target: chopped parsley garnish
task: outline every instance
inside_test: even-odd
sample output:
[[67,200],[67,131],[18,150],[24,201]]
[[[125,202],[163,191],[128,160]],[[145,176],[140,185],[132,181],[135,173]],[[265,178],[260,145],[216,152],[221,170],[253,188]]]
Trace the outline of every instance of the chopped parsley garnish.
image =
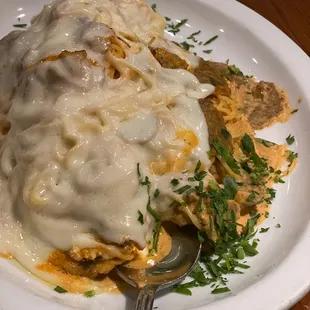
[[27,24],[13,24],[13,27],[19,28],[23,28],[27,27]]
[[261,228],[259,232],[261,233],[265,233],[269,231],[267,230],[271,229],[268,227],[266,228]]
[[172,181],[170,183],[175,186],[177,186],[179,184],[179,180],[174,178],[173,180],[172,178]]
[[240,174],[240,168],[237,163],[236,161],[226,148],[220,141],[216,140],[212,143],[219,157],[224,161],[225,161],[232,171],[237,174]]
[[242,146],[244,151],[248,153],[256,152],[255,151],[254,144],[252,139],[251,138],[248,134],[245,134],[242,139]]
[[222,128],[221,131],[221,135],[227,139],[231,138],[231,134],[224,128]]
[[296,114],[294,113],[298,112],[299,109],[295,109],[290,113],[292,114]]
[[193,40],[196,44],[198,41],[195,37],[201,33],[200,29],[199,31],[193,33],[188,37],[186,38],[189,40]]
[[137,166],[137,174],[139,178],[141,177],[140,168],[140,163],[138,163]]
[[185,287],[180,286],[182,285],[178,285],[174,287],[173,290],[174,292],[185,295],[191,296],[192,294],[191,290]]
[[[276,190],[272,188],[267,188],[266,190],[266,194],[270,197],[268,197],[264,200],[269,204],[271,204],[271,201],[275,198],[276,192]],[[268,214],[269,216],[269,213]]]
[[238,259],[243,260],[245,257],[245,252],[241,246],[239,249],[238,247],[237,254]]
[[201,234],[199,230],[197,233],[197,238],[199,242],[203,243],[205,240],[203,236]]
[[[261,214],[257,214],[249,219],[241,234],[238,233],[237,227],[242,225],[237,223],[235,213],[228,206],[228,201],[234,199],[238,190],[238,185],[235,179],[230,176],[226,176],[223,181],[224,188],[219,187],[215,181],[210,180],[204,193],[200,186],[196,186],[196,192],[199,197],[209,197],[212,216],[209,217],[209,228],[204,232],[211,235],[216,232],[217,238],[215,242],[209,237],[206,239],[202,233],[198,233],[197,237],[200,242],[208,242],[212,249],[213,256],[211,258],[210,254],[206,253],[201,256],[201,261],[206,267],[205,272],[198,264],[190,275],[193,279],[192,281],[175,286],[174,291],[180,293],[185,291],[188,295],[190,288],[200,286],[211,285],[214,289],[214,293],[224,293],[230,291],[226,284],[227,280],[224,276],[229,273],[244,273],[240,270],[249,268],[249,266],[239,262],[247,256],[255,256],[258,252],[256,249],[257,241],[250,244],[249,240],[255,235],[254,229]],[[196,172],[197,175],[203,171]],[[200,202],[196,203],[199,207]]]
[[216,86],[218,84],[214,78],[212,77],[210,77],[210,83],[214,86]]
[[274,227],[278,228],[281,228],[281,225],[279,223]]
[[196,173],[195,174],[194,179],[197,181],[202,181],[204,178],[208,173],[205,171],[200,171]]
[[139,209],[138,212],[138,220],[142,226],[144,223],[144,219],[143,215]]
[[248,202],[252,202],[256,197],[256,192],[254,191],[253,190],[247,198],[246,201]]
[[243,232],[242,233],[243,238],[246,240],[250,239],[251,238],[255,235],[254,229],[256,224],[257,224],[258,219],[260,218],[260,214],[256,214],[256,215],[252,217],[248,220],[245,228]]
[[270,195],[271,199],[274,199],[276,194],[276,190],[272,188],[267,188],[266,192]]
[[274,182],[277,183],[285,183],[285,181],[277,175],[276,175],[274,179]]
[[218,35],[215,35],[215,36],[206,41],[203,45],[207,45],[211,43],[218,38]]
[[96,292],[94,290],[90,290],[85,292],[84,291],[84,296],[90,298],[88,297],[92,297],[96,295]]
[[255,140],[267,147],[271,147],[275,145],[276,145],[276,144],[270,141],[258,138],[255,139]]
[[198,173],[201,167],[201,161],[199,160],[196,165],[195,170],[195,174]]
[[154,198],[157,198],[160,194],[160,193],[159,189],[156,189],[154,193]]
[[156,8],[157,8],[156,4],[152,4],[151,7],[152,8],[154,12],[156,12]]
[[286,139],[288,145],[292,145],[295,141],[295,137],[293,136],[291,136],[291,133]]
[[158,251],[158,247],[159,237],[161,229],[161,222],[157,222],[154,232],[153,237],[153,249],[156,253]]
[[223,287],[221,288],[217,288],[211,291],[213,292],[210,293],[215,294],[220,294],[230,292],[230,289],[227,287]]
[[227,200],[233,200],[235,197],[237,193],[238,189],[238,185],[233,177],[230,176],[226,176],[223,181],[224,186],[223,193],[224,193]]
[[195,47],[194,45],[190,44],[185,41],[183,42],[180,43],[180,44],[183,49],[187,51],[191,50],[189,49]]
[[186,192],[192,188],[190,185],[185,185],[180,188],[176,190],[174,190],[174,192],[181,195],[182,194]]
[[146,186],[150,186],[151,184],[150,180],[149,182],[149,178],[147,175],[144,180],[141,181],[141,184]]
[[253,209],[255,210],[251,210],[249,213],[250,216],[253,217],[257,214],[257,210]]
[[200,196],[198,200],[197,209],[198,212],[202,212],[202,197]]
[[246,255],[249,256],[254,256],[258,254],[258,251],[257,251],[255,246],[251,245],[250,244],[248,241],[243,241],[241,244]]
[[288,151],[288,155],[287,159],[290,161],[292,161],[297,158],[298,158],[298,153],[296,153],[292,151]]
[[59,286],[57,286],[54,288],[54,292],[55,291],[61,294],[63,293],[67,293],[68,291],[63,288]]
[[228,70],[231,75],[240,76],[244,76],[243,72],[237,67],[234,65],[229,65],[228,68]]
[[167,27],[167,31],[175,35],[180,31],[180,27],[181,27],[189,20],[187,19],[182,19],[179,23],[175,24],[173,23],[168,24]]
[[210,54],[211,54],[213,50],[211,49],[207,50],[203,50],[203,53]]
[[150,196],[148,199],[147,208],[148,212],[152,215],[155,220],[155,221],[159,222],[161,219],[160,215],[153,209],[152,208],[150,202]]
[[258,155],[255,150],[254,143],[250,136],[246,134],[242,137],[241,143],[243,152],[248,157],[247,160],[242,162],[241,166],[245,171],[249,173],[251,180],[253,185],[261,185],[264,180],[270,173],[266,160],[258,156]]

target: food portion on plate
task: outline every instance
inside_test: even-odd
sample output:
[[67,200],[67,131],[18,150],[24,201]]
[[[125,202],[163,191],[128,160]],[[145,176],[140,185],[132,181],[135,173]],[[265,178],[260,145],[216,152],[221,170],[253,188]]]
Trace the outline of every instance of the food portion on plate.
[[[215,293],[228,291],[223,275],[247,267],[243,262],[244,257],[257,254],[256,241],[249,241],[255,235],[255,226],[268,216],[269,206],[275,194],[272,184],[285,182],[281,179],[292,171],[297,161],[297,154],[289,151],[286,145],[279,145],[256,137],[254,132],[278,122],[286,122],[293,112],[285,91],[272,83],[260,81],[245,75],[234,65],[203,60],[163,37],[166,20],[142,0],[103,0],[81,1],[57,0],[43,9],[26,30],[12,32],[0,41],[1,162],[0,177],[0,246],[1,256],[14,259],[35,275],[57,286],[59,292],[69,291],[78,293],[112,291],[118,286],[109,276],[116,266],[125,264],[129,268],[143,268],[154,265],[170,252],[171,240],[164,227],[169,222],[182,226],[193,225],[198,229],[197,238],[206,245],[202,259],[207,271],[198,267],[194,270],[192,286],[221,285],[213,289]],[[190,285],[175,287],[176,292],[188,294]]]

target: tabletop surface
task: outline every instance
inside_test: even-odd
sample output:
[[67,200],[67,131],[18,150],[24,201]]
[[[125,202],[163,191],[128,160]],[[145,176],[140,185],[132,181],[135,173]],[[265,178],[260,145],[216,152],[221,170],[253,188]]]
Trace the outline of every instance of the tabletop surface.
[[[255,11],[274,24],[285,33],[310,56],[310,0],[238,0],[242,3]],[[310,293],[302,299],[299,303],[292,308],[292,310],[310,310]]]

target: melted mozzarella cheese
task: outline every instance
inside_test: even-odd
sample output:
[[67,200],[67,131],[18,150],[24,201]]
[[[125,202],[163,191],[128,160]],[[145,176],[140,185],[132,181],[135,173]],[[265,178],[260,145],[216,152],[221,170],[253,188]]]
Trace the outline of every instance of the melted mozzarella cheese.
[[[213,85],[200,84],[192,74],[183,70],[164,69],[154,58],[145,43],[156,33],[160,34],[162,30],[161,19],[141,0],[122,1],[116,0],[80,1],[62,0],[45,7],[42,13],[34,18],[32,26],[25,31],[15,31],[0,41],[0,96],[2,118],[11,123],[11,129],[1,140],[0,203],[0,252],[10,252],[29,269],[46,258],[52,249],[69,250],[73,245],[94,246],[94,236],[99,236],[108,242],[123,244],[128,241],[134,241],[143,249],[151,237],[155,221],[147,211],[149,195],[145,186],[141,185],[136,169],[139,164],[142,177],[148,176],[152,185],[151,191],[160,188],[164,194],[158,201],[151,195],[151,206],[164,216],[172,212],[170,203],[175,195],[170,187],[170,179],[179,176],[183,170],[193,170],[199,159],[207,169],[210,163],[207,154],[209,149],[207,127],[204,116],[199,106],[198,99],[206,97],[214,91]],[[129,43],[125,58],[118,58],[109,53],[110,39],[115,33],[134,33],[140,41]],[[119,69],[121,76],[117,79],[110,78],[105,69],[109,60]],[[143,226],[138,220],[139,211],[146,220]]]

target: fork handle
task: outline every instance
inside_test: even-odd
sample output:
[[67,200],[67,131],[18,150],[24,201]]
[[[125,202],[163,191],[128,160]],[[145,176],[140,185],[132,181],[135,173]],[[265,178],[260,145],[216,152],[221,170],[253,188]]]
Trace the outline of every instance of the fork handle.
[[158,287],[153,285],[146,285],[146,286],[142,288],[139,292],[136,302],[135,306],[135,310],[151,310],[153,309],[153,305],[156,292],[156,291]]

